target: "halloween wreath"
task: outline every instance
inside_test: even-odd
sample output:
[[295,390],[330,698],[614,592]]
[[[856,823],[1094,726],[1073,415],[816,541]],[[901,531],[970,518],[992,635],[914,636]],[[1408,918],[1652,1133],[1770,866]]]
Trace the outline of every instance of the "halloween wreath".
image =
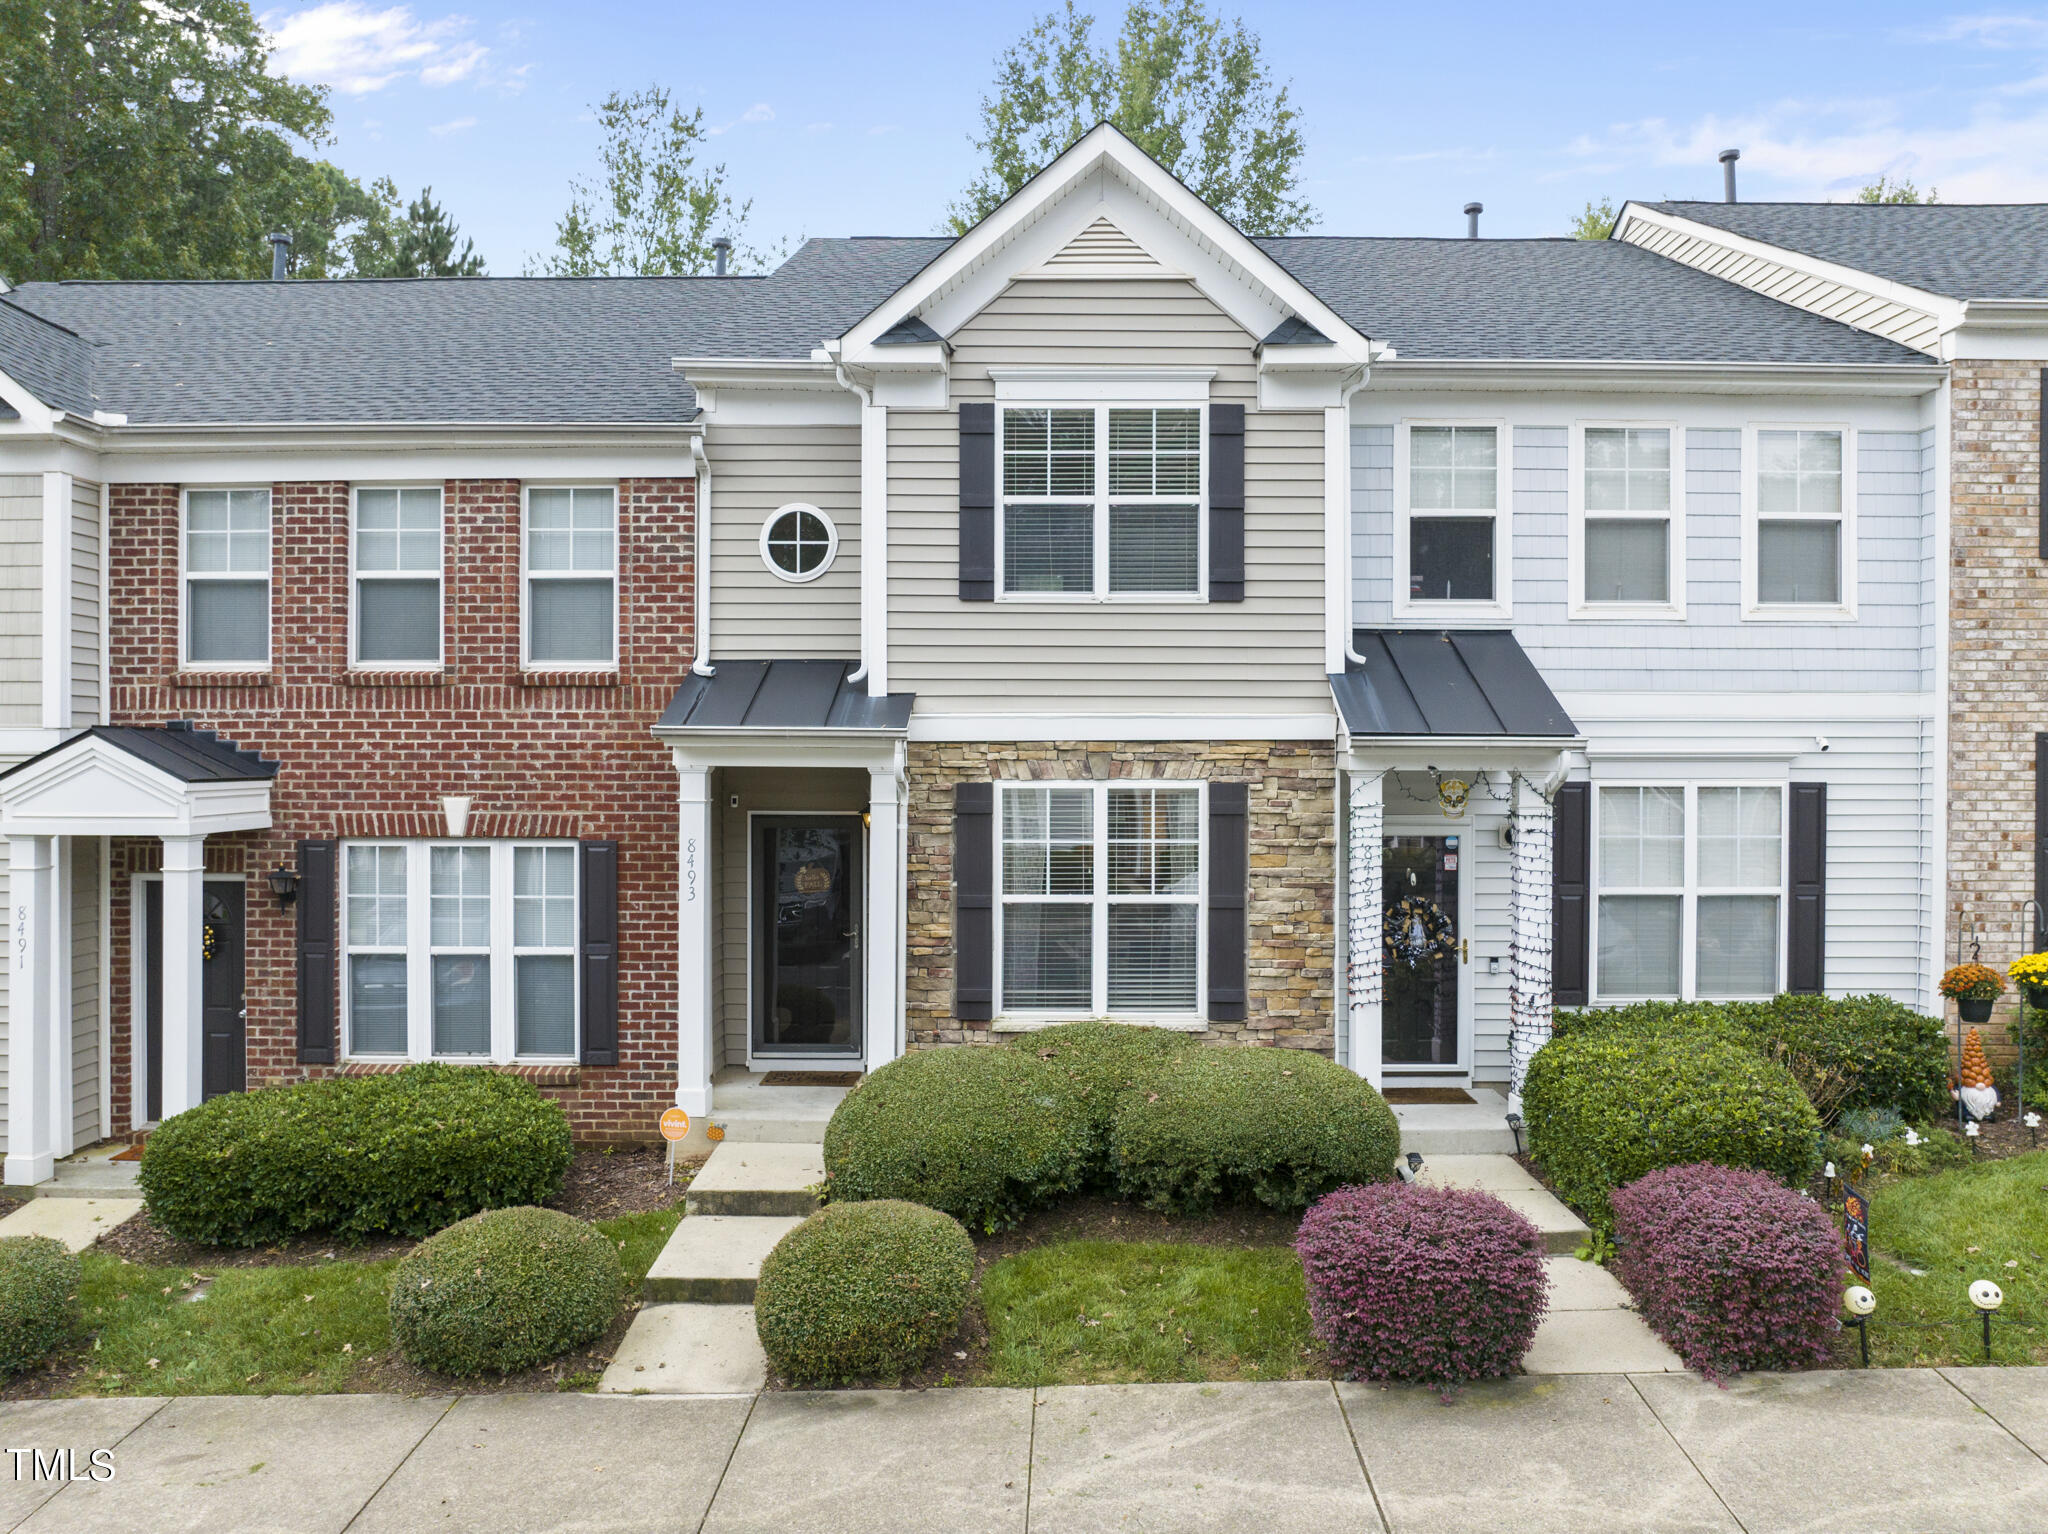
[[1419,896],[1408,896],[1388,908],[1383,923],[1384,943],[1391,955],[1412,969],[1419,969],[1439,959],[1455,956],[1456,944],[1450,920],[1435,902]]

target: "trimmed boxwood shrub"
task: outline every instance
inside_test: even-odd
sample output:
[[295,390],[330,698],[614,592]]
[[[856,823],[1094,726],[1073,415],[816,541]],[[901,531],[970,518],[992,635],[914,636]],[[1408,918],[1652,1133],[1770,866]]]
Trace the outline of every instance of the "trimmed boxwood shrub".
[[613,1242],[594,1226],[559,1211],[522,1207],[487,1211],[464,1219],[420,1243],[396,1268],[391,1292],[390,1321],[394,1340],[407,1358],[424,1369],[451,1376],[514,1372],[539,1365],[603,1335],[616,1318],[624,1297],[625,1277]]
[[828,1385],[867,1379],[896,1378],[918,1366],[959,1327],[971,1289],[974,1260],[973,1240],[959,1222],[936,1210],[893,1199],[828,1206],[785,1235],[763,1262],[754,1304],[759,1338],[772,1367],[794,1385]]
[[1840,998],[1785,994],[1767,1002],[1640,1002],[1621,1007],[1557,1012],[1554,1031],[1561,1036],[1590,1029],[1616,1029],[1638,1032],[1666,1029],[1711,1029],[1741,1040],[1792,1069],[1825,1118],[1857,1108],[1890,1108],[1913,1120],[1941,1114],[1947,1106],[1948,1049],[1941,1021],[1879,994]]
[[75,1335],[81,1323],[79,1293],[81,1260],[53,1238],[32,1236],[0,1239],[0,1380],[33,1367]]
[[1838,1323],[1838,1287],[1845,1268],[1843,1243],[1825,1209],[1760,1172],[1712,1165],[1687,1165],[1654,1171],[1612,1194],[1617,1249],[1613,1267],[1646,1320],[1688,1364],[1711,1378],[1724,1378],[1744,1370],[1804,1368],[1825,1364]]
[[1033,1054],[1007,1048],[963,1046],[911,1053],[871,1073],[841,1101],[825,1131],[823,1151],[832,1201],[901,1200],[941,1210],[973,1228],[991,1232],[1013,1225],[1026,1209],[1081,1186],[1090,1156],[1089,1112],[1063,1076]]
[[1256,1047],[1204,1046],[1164,1063],[1148,1089],[1124,1094],[1111,1126],[1110,1160],[1118,1186],[1130,1197],[1158,1210],[1199,1212],[1225,1202],[1255,1202],[1279,1209],[1299,1209],[1338,1186],[1391,1179],[1399,1144],[1399,1129],[1390,1109],[1369,1083],[1325,1057],[1298,1050]]
[[1207,1047],[1181,1033],[1153,1027],[1090,1020],[1051,1026],[1013,1037],[1012,1045],[1042,1059],[1054,1076],[1063,1080],[1088,1114],[1091,1142],[1088,1183],[1103,1186],[1113,1180],[1108,1157],[1109,1139],[1115,1113],[1127,1092],[1149,1089],[1167,1064]]
[[1353,1378],[1450,1384],[1513,1374],[1527,1351],[1546,1307],[1548,1286],[1542,1237],[1529,1220],[1485,1192],[1394,1183],[1336,1189],[1305,1214],[1297,1238],[1314,1330],[1334,1361]]
[[1611,1228],[1608,1194],[1614,1189],[1662,1167],[1701,1162],[1760,1169],[1786,1182],[1802,1182],[1818,1164],[1820,1119],[1788,1071],[1716,1030],[1591,1028],[1550,1040],[1532,1059],[1522,1093],[1531,1151],[1547,1173],[1555,1190],[1599,1231]]
[[153,1221],[178,1238],[208,1244],[254,1246],[317,1233],[354,1241],[385,1235],[422,1237],[480,1209],[542,1203],[556,1194],[572,1157],[569,1129],[562,1109],[522,1078],[482,1069],[423,1063],[386,1075],[328,1078],[221,1096],[166,1120],[149,1138],[138,1174]]

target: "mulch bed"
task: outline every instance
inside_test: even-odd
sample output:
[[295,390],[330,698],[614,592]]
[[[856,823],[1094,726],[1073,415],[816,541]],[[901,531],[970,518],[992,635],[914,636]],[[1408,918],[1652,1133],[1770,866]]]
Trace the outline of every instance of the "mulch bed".
[[[330,1238],[311,1238],[258,1248],[219,1247],[180,1241],[155,1226],[146,1209],[98,1239],[97,1248],[138,1264],[206,1270],[230,1267],[309,1266],[337,1260],[372,1262],[405,1255],[417,1243],[405,1238],[380,1239],[351,1246]],[[600,1220],[631,1213],[670,1208],[680,1203],[701,1160],[679,1161],[673,1186],[668,1185],[665,1149],[641,1146],[577,1147],[560,1194],[549,1205],[585,1220]]]
[[0,1191],[0,1218],[5,1216],[27,1200]]

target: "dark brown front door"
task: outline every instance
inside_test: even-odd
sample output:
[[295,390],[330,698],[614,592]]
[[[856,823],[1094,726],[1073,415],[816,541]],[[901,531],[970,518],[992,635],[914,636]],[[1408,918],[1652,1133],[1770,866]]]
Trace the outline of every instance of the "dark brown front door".
[[[246,1088],[246,1060],[244,887],[241,883],[209,880],[204,885],[202,952],[202,1097],[209,1098]],[[152,1122],[162,1118],[163,1030],[163,886],[154,880],[145,885],[145,1044],[148,1069],[145,1112]]]
[[863,1047],[860,1011],[863,973],[860,950],[862,909],[861,822],[857,816],[791,816],[759,816],[754,823],[753,872],[753,1052],[758,1055],[861,1055]]

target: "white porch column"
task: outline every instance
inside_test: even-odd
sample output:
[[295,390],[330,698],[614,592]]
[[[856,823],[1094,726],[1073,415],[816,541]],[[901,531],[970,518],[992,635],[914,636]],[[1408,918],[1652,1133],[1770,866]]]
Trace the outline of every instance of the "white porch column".
[[43,927],[50,1014],[50,1047],[45,1080],[51,1115],[51,1145],[56,1157],[68,1156],[74,1149],[72,1049],[74,1027],[72,973],[73,884],[71,862],[77,839],[66,835],[51,838],[50,915]]
[[10,838],[9,1037],[8,1146],[1,1180],[10,1185],[32,1185],[49,1180],[54,1174],[56,1112],[48,1087],[56,1047],[49,928],[54,909],[53,838],[15,835]]
[[1554,862],[1552,805],[1532,783],[1518,773],[1513,782],[1512,817],[1509,1085],[1510,1111],[1520,1112],[1522,1086],[1531,1059],[1552,1034],[1553,925],[1552,888]]
[[1383,944],[1381,939],[1384,810],[1382,773],[1353,771],[1349,777],[1346,854],[1347,971],[1346,990],[1350,1068],[1377,1087],[1382,1083],[1382,1050]]
[[870,770],[871,786],[868,837],[868,873],[864,927],[866,990],[864,1020],[866,1069],[873,1070],[904,1053],[904,1015],[902,989],[905,890],[903,844],[903,770],[900,762]]
[[162,1000],[162,1118],[166,1120],[202,1102],[203,1022],[203,943],[204,909],[203,836],[165,836],[163,841]]
[[711,1076],[715,1061],[713,986],[713,914],[716,899],[711,852],[714,811],[710,768],[679,764],[678,929],[678,1069],[676,1103],[695,1119],[709,1114],[711,1107]]

